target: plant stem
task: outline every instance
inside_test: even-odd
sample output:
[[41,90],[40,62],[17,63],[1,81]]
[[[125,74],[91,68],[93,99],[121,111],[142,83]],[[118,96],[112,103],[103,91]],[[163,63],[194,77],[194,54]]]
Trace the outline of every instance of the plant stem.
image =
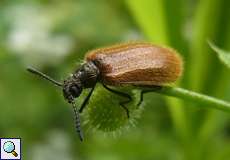
[[230,113],[230,103],[223,100],[222,100],[212,97],[198,93],[188,90],[181,88],[166,86],[165,85],[162,89],[158,90],[155,91],[155,92],[166,95],[183,99],[192,101],[197,103],[204,104],[203,107],[210,108],[210,107],[221,110],[225,111],[229,111]]

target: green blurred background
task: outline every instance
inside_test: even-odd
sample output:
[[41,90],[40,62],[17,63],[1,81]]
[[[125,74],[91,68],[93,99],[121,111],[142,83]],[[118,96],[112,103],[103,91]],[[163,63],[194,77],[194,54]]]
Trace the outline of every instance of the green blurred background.
[[48,83],[30,75],[25,70],[26,66],[32,65],[55,78],[62,80],[70,74],[82,60],[86,52],[92,49],[117,43],[135,41],[145,41],[173,47],[183,56],[185,65],[183,78],[176,85],[230,101],[230,74],[226,67],[220,63],[216,55],[207,45],[207,39],[211,40],[225,50],[230,50],[230,1],[226,0],[116,0],[68,0],[64,1],[58,0],[0,0],[0,7],[0,137],[21,137],[23,150],[22,155],[24,160],[79,160],[83,159],[90,160],[138,160],[142,159],[177,160],[228,160],[230,156],[230,117],[228,113],[212,110],[197,109],[197,104],[166,97],[152,93],[145,95],[144,110],[134,127],[130,126],[128,130],[113,134],[96,131],[89,129],[85,131],[85,143],[80,143],[75,131],[71,107],[64,101],[61,91]]

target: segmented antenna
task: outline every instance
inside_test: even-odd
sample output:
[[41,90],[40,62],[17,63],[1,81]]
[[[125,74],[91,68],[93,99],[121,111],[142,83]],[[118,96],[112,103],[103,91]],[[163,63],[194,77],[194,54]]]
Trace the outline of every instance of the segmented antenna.
[[76,130],[78,133],[80,140],[83,141],[83,133],[81,129],[80,121],[80,117],[79,113],[77,109],[74,101],[70,102],[72,103],[73,111],[74,111],[75,119]]
[[30,71],[28,72],[32,73],[39,76],[40,77],[49,81],[57,86],[62,87],[62,84],[59,82],[53,79],[47,75],[33,68],[29,67],[28,66],[27,71]]
[[[72,99],[71,102],[73,109],[75,117],[75,121],[76,129],[78,133],[80,140],[83,141],[83,133],[81,129],[80,121],[80,117],[79,112],[76,107],[75,103]],[[53,79],[47,75],[33,68],[29,67],[28,66],[27,71],[30,71],[28,72],[32,73],[39,76],[44,79],[45,79],[51,82],[57,86],[61,87],[63,86],[62,83],[59,82]]]

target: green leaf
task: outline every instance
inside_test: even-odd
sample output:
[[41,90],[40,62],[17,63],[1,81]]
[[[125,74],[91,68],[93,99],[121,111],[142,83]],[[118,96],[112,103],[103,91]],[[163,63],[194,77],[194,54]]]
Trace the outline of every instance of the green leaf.
[[208,42],[209,46],[217,53],[219,58],[223,64],[225,64],[229,69],[230,67],[230,52],[225,51],[216,46],[215,44],[209,41]]
[[[124,105],[128,108],[130,117],[128,118],[125,110],[120,106],[120,102],[126,100],[122,97],[107,90],[99,84],[97,84],[97,86],[90,100],[86,110],[84,112],[84,121],[87,128],[90,128],[98,130],[105,132],[118,132],[131,126],[135,125],[136,121],[140,116],[142,112],[143,108],[142,106],[138,107],[137,106],[138,101],[139,103],[139,99],[140,95],[139,96],[140,91],[136,90],[131,90],[124,87],[119,89],[121,91],[127,93],[131,96],[132,96],[132,100],[131,102]],[[118,90],[118,87],[115,89]],[[83,102],[78,102],[81,103]]]

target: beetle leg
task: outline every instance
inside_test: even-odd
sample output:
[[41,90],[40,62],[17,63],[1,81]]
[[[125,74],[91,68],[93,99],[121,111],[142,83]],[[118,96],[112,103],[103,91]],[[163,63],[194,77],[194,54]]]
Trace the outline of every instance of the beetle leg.
[[128,118],[129,118],[129,111],[127,107],[126,108],[125,104],[130,102],[132,99],[127,99],[129,100],[123,101],[119,103],[121,107],[125,110]]
[[145,93],[153,92],[162,88],[161,86],[152,86],[152,88],[150,89],[145,90],[141,90],[140,100],[139,101],[137,105],[138,106],[140,106],[141,105],[143,101],[143,97]]
[[91,89],[89,93],[86,97],[81,105],[79,112],[81,113],[85,107],[88,103],[91,96],[95,88],[96,84],[91,88]]
[[104,84],[103,83],[103,87],[109,91],[123,97],[126,97],[128,99],[124,101],[122,101],[119,103],[121,107],[125,110],[128,118],[129,118],[129,111],[127,107],[124,105],[130,102],[131,100],[132,102],[132,98],[129,94],[115,90],[112,89],[108,87]]
[[142,90],[141,92],[140,99],[137,105],[138,106],[140,106],[141,105],[143,101],[143,97],[145,93],[152,92],[151,90]]

